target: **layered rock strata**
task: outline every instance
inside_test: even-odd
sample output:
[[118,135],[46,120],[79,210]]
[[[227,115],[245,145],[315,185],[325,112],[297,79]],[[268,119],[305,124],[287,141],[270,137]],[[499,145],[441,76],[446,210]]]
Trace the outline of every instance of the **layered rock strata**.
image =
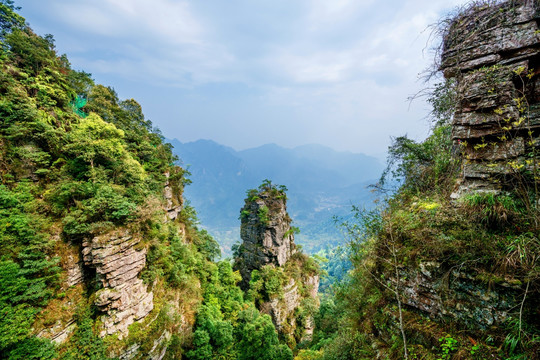
[[[287,333],[297,326],[296,319],[292,315],[301,303],[304,297],[299,289],[295,279],[289,279],[289,283],[283,288],[283,296],[274,298],[260,304],[260,311],[271,316],[273,322],[278,332],[283,333]],[[317,293],[319,285],[319,276],[306,276],[303,280],[303,285],[308,287],[308,296],[313,299],[317,299]],[[313,334],[314,327],[312,318],[308,317],[305,322],[304,327],[304,337],[300,340],[310,339]]]
[[98,236],[83,243],[83,260],[85,265],[95,269],[97,276],[103,288],[96,292],[95,305],[106,315],[102,317],[103,328],[99,336],[111,335],[117,333],[120,339],[128,333],[128,326],[148,315],[153,308],[153,293],[147,291],[147,287],[138,276],[146,264],[146,248],[137,249],[140,239],[135,237],[127,230],[120,230],[114,232]]
[[516,0],[494,5],[472,8],[456,18],[451,24],[444,38],[441,67],[446,79],[455,79],[457,100],[457,106],[453,120],[453,138],[463,157],[462,177],[452,197],[457,198],[472,191],[497,192],[518,182],[534,182],[537,166],[535,154],[539,151],[540,115],[540,2],[528,0]]

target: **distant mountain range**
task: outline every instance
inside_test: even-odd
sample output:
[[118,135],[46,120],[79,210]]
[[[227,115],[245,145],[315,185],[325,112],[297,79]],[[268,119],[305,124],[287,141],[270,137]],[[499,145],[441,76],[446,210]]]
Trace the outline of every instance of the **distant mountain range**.
[[175,139],[169,141],[174,147],[173,152],[180,157],[182,165],[187,167],[190,172],[193,183],[186,188],[185,195],[197,211],[202,224],[221,244],[225,255],[230,255],[230,249],[233,243],[240,240],[239,233],[240,222],[238,218],[247,190],[258,187],[264,179],[270,179],[273,183],[288,186],[288,210],[296,226],[300,227],[302,233],[297,236],[296,242],[303,245],[308,252],[315,252],[327,245],[340,243],[342,238],[332,219],[335,216],[345,216],[350,212],[351,204],[370,207],[375,199],[367,185],[373,184],[382,172],[383,164],[375,158],[362,154],[339,152],[321,145],[305,145],[290,149],[273,144],[269,144],[246,150],[238,151],[209,140],[200,140],[193,142],[183,143]]

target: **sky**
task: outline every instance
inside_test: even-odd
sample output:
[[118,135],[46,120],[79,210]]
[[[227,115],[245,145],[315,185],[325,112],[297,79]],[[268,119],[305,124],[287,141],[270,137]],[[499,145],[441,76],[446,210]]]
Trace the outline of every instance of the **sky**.
[[35,32],[41,35],[54,34],[58,53],[67,54],[73,68],[91,73],[96,82],[113,87],[122,99],[134,98],[142,105],[146,118],[151,120],[168,139],[176,138],[183,142],[210,139],[239,150],[269,143],[290,147],[317,143],[342,151],[358,152],[378,156],[384,154],[393,136],[407,135],[419,141],[429,134],[429,107],[422,98],[409,103],[408,98],[428,86],[419,75],[433,63],[434,55],[430,48],[437,43],[429,26],[453,10],[462,0],[191,0],[14,0]]

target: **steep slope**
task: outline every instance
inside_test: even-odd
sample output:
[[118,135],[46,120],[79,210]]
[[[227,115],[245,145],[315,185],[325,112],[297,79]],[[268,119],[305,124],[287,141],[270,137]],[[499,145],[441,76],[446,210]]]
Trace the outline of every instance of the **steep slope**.
[[174,165],[175,158],[159,134],[153,131],[151,122],[145,120],[139,104],[132,99],[121,101],[112,89],[94,83],[89,74],[72,70],[67,58],[56,54],[52,37],[38,37],[15,12],[11,2],[1,2],[0,7],[1,22],[0,89],[0,264],[0,357],[10,359],[106,359],[110,354],[124,359],[178,357],[187,344],[205,281],[201,275],[219,251],[213,239],[194,227],[194,218],[183,206],[184,170]]

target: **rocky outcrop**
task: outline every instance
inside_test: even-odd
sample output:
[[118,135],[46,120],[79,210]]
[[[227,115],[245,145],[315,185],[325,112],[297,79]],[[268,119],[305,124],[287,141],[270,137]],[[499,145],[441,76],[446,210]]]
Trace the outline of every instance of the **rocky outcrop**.
[[530,0],[517,0],[471,8],[453,20],[444,37],[441,67],[446,79],[455,79],[457,96],[457,107],[453,121],[453,138],[463,157],[462,177],[452,197],[457,198],[472,191],[497,192],[515,184],[534,181],[537,166],[535,156],[540,146],[540,3]]
[[[278,332],[290,334],[293,329],[297,327],[297,319],[293,315],[303,300],[307,297],[316,300],[319,283],[319,275],[308,275],[302,278],[302,285],[307,287],[306,293],[301,292],[295,279],[290,278],[288,284],[283,289],[283,296],[279,297],[275,297],[268,301],[261,303],[259,307],[261,312],[270,315],[275,326]],[[312,316],[308,316],[302,325],[304,328],[304,334],[300,341],[312,338],[314,328]]]
[[253,271],[269,267],[282,281],[282,288],[278,294],[262,294],[263,300],[257,303],[259,310],[271,316],[273,322],[279,333],[288,336],[299,333],[296,329],[301,325],[303,335],[302,339],[310,338],[313,332],[313,323],[311,313],[301,317],[299,322],[296,316],[300,313],[303,302],[309,299],[318,304],[317,294],[319,283],[319,276],[317,271],[303,271],[305,264],[311,260],[304,254],[297,252],[294,242],[294,232],[291,226],[291,220],[286,209],[286,195],[284,189],[266,183],[259,187],[259,191],[251,190],[241,211],[241,237],[243,241],[237,252],[235,259],[235,268],[239,270],[242,277],[241,287],[245,290],[249,290],[251,277]]
[[137,247],[141,241],[125,229],[98,236],[83,243],[83,259],[86,266],[94,268],[103,288],[96,292],[95,305],[105,314],[102,318],[103,328],[99,336],[117,334],[121,338],[127,334],[129,325],[145,317],[153,308],[153,293],[147,291],[147,287],[138,276],[146,264],[146,249]]
[[400,283],[400,290],[403,295],[403,300],[406,305],[422,311],[432,318],[445,319],[473,328],[487,329],[493,325],[501,325],[515,308],[522,295],[521,282],[512,278],[502,279],[484,276],[473,269],[462,268],[446,269],[437,262],[421,262],[417,268],[408,270],[402,269],[402,279]]
[[61,344],[65,342],[74,331],[75,331],[76,327],[75,319],[71,318],[67,323],[63,323],[61,319],[57,320],[54,324],[49,326],[37,333],[37,336],[43,338],[47,338],[57,344]]
[[[165,330],[159,337],[152,342],[152,347],[142,358],[149,360],[162,360],[167,353],[167,344],[171,337],[171,333]],[[119,360],[126,360],[141,359],[141,344],[133,344],[121,353],[118,357]]]
[[69,252],[66,257],[67,260],[66,265],[66,274],[67,272],[66,285],[69,287],[74,286],[83,282],[84,280],[84,269],[83,262],[77,248],[71,247]]
[[166,221],[171,220],[173,221],[177,219],[178,215],[182,209],[183,202],[182,193],[179,188],[180,184],[175,183],[174,179],[171,179],[171,176],[169,172],[165,173],[166,181],[163,195],[166,201],[165,211],[167,212],[167,217]]
[[[282,289],[284,293],[282,298],[274,298],[269,301],[265,302],[260,305],[260,311],[271,316],[273,322],[278,332],[282,332],[284,324],[286,324],[288,315],[292,313],[299,304],[301,299],[301,296],[298,290],[298,287],[293,279],[290,279],[289,283]],[[293,317],[291,325],[291,326],[295,326],[295,320]]]
[[243,279],[241,286],[247,290],[252,271],[260,268],[265,265],[272,264],[276,266],[283,266],[295,251],[294,234],[290,227],[291,220],[286,210],[286,201],[284,195],[278,195],[263,191],[248,198],[245,205],[241,210],[241,233],[242,243],[241,255],[237,264]]

